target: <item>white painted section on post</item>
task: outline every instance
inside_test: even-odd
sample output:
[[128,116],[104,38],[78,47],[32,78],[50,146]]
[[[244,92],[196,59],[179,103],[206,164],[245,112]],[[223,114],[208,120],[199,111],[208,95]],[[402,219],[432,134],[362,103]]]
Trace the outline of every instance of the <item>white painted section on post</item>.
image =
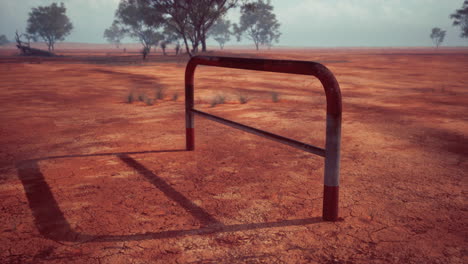
[[339,186],[340,158],[341,132],[341,117],[337,118],[327,114],[326,136],[325,157],[324,185],[329,186]]

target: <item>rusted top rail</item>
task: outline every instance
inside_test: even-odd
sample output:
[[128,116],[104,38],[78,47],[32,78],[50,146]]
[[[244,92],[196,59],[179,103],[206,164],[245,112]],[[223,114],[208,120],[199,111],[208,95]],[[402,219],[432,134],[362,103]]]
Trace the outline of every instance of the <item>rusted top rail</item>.
[[[191,58],[186,68],[185,79],[186,121],[186,142],[187,150],[194,150],[194,114],[251,133],[312,153],[325,157],[324,189],[323,212],[323,219],[327,221],[336,221],[338,217],[339,173],[340,165],[341,120],[342,110],[341,94],[338,82],[330,70],[320,63],[305,61],[277,60],[210,56],[198,56]],[[326,142],[324,150],[320,148],[301,142],[273,134],[269,132],[254,128],[219,117],[194,109],[194,78],[195,70],[198,65],[202,65],[219,67],[292,74],[311,75],[319,79],[325,90],[327,105],[326,128]]]

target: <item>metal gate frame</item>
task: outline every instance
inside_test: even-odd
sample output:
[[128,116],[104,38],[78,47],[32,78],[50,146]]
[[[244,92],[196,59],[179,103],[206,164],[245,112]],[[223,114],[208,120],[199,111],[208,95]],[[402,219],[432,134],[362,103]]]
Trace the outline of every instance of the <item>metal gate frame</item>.
[[[186,150],[193,151],[195,147],[194,128],[194,115],[196,115],[254,134],[321,156],[325,158],[324,183],[323,208],[322,218],[326,221],[338,221],[339,183],[341,130],[342,103],[341,98],[341,93],[338,82],[331,71],[323,65],[317,62],[282,60],[258,59],[211,56],[196,56],[191,58],[186,67],[185,78],[185,106],[186,128]],[[324,149],[241,124],[194,109],[194,75],[197,65],[201,65],[240,69],[304,75],[312,75],[319,79],[323,86],[325,91],[327,104],[326,125],[326,143]]]

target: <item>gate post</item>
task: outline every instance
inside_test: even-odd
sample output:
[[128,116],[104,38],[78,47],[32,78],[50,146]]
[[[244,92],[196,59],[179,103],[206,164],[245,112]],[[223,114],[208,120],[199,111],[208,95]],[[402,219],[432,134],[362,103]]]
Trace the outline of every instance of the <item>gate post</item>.
[[315,75],[321,82],[324,88],[326,96],[327,104],[326,129],[325,156],[324,183],[323,210],[322,216],[324,221],[337,221],[339,214],[339,189],[340,167],[341,130],[342,114],[342,104],[340,87],[332,72],[323,66],[322,67],[327,70],[320,70],[318,74]]
[[[194,149],[194,114],[229,126],[285,144],[325,158],[323,207],[322,218],[326,221],[338,221],[339,184],[341,132],[342,104],[340,87],[332,72],[322,64],[308,61],[296,61],[240,58],[209,56],[196,56],[191,58],[187,65],[185,75],[185,106],[186,128],[186,149],[190,151]],[[287,138],[225,119],[194,109],[194,75],[197,65],[202,65],[240,69],[273,72],[293,74],[310,75],[314,76],[319,79],[323,86],[325,91],[327,103],[326,128],[326,136],[325,149]]]
[[341,113],[338,117],[327,114],[326,137],[325,159],[324,180],[323,212],[323,219],[326,221],[334,221],[338,220],[339,211],[338,207],[339,201],[339,181],[340,159],[341,124]]
[[195,146],[194,121],[194,115],[192,111],[194,106],[194,73],[196,68],[196,64],[189,63],[186,69],[185,78],[185,109],[186,131],[186,151],[193,151]]

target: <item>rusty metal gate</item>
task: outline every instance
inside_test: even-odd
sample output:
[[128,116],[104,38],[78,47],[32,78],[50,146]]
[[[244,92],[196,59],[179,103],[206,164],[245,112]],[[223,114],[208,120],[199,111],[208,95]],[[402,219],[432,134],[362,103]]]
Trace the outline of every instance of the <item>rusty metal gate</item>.
[[[185,74],[185,95],[186,137],[186,148],[190,151],[194,150],[195,145],[194,132],[194,114],[226,125],[247,132],[264,137],[325,158],[324,181],[323,210],[322,218],[326,221],[338,221],[339,178],[340,158],[341,124],[342,107],[340,87],[332,72],[320,63],[304,61],[276,60],[207,56],[194,56],[188,63]],[[326,125],[326,141],[324,149],[241,124],[194,109],[194,75],[197,65],[201,65],[230,68],[271,72],[306,75],[312,75],[319,79],[323,86],[325,91],[327,104]]]

